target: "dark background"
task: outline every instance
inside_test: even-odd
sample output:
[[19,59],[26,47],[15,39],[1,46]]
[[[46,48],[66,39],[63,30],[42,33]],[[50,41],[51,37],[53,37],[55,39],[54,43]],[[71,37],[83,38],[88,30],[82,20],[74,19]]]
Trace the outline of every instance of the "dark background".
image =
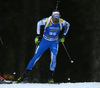
[[[69,82],[94,81],[100,81],[100,73],[99,69],[100,65],[100,17],[100,0],[61,0],[60,4],[59,5],[59,9],[61,13],[61,17],[66,20],[70,23],[70,29],[66,37],[65,45],[71,57],[74,61],[74,62],[75,63],[71,64],[69,59],[61,43],[59,46],[59,50],[57,58],[57,64],[54,77],[56,83],[57,82]],[[3,44],[0,41],[0,67],[1,75],[3,76],[9,74],[14,77],[13,80],[16,80],[24,71],[34,54],[35,48],[34,38],[36,37],[36,30],[37,22],[43,18],[45,17],[49,17],[51,14],[52,10],[54,10],[56,6],[56,0],[0,0],[0,24],[2,25],[0,28],[0,37],[2,38]],[[48,49],[42,56],[33,69],[27,79],[30,82],[47,82],[50,60],[50,52]],[[41,28],[41,32],[44,32]],[[16,72],[15,76],[13,72]],[[10,79],[9,77],[6,79]],[[70,78],[70,80],[67,79]]]

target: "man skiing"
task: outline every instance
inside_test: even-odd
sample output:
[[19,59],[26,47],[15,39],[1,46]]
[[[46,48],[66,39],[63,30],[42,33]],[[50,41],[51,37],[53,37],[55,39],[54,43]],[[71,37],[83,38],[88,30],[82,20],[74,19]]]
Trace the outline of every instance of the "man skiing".
[[[59,43],[59,42],[63,42],[65,41],[65,37],[69,29],[70,24],[66,21],[65,20],[60,18],[61,16],[59,10],[55,10],[53,11],[51,16],[47,18],[43,18],[42,20],[38,21],[37,26],[37,37],[35,39],[35,44],[37,44],[38,45],[34,55],[30,62],[29,63],[24,73],[21,77],[19,77],[17,81],[18,83],[24,80],[25,76],[26,77],[30,70],[32,70],[32,69],[37,61],[38,61],[42,54],[49,48],[51,53],[51,57],[50,70],[49,74],[48,83],[54,83],[53,74],[54,76],[54,71],[56,67],[56,59],[58,51]],[[44,31],[42,39],[41,40],[40,32],[40,28],[43,24],[44,28]],[[64,26],[64,31],[61,37],[59,38],[60,31],[61,31]]]

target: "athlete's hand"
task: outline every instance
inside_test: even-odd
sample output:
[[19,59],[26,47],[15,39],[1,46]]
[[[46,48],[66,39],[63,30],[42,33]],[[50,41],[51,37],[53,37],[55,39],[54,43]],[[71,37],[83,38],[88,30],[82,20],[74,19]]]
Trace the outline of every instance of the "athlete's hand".
[[35,44],[39,44],[41,39],[41,37],[42,36],[38,35],[37,36],[35,39]]
[[65,41],[65,37],[66,36],[62,35],[59,40],[59,42],[60,42],[64,43]]

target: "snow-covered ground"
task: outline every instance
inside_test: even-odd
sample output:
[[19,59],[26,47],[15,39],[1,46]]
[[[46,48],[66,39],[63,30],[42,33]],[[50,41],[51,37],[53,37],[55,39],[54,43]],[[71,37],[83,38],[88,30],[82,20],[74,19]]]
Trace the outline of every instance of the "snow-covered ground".
[[43,83],[45,84],[37,83],[27,83],[13,84],[0,84],[0,88],[100,88],[100,82],[88,82],[86,83],[67,83],[53,84],[47,84]]

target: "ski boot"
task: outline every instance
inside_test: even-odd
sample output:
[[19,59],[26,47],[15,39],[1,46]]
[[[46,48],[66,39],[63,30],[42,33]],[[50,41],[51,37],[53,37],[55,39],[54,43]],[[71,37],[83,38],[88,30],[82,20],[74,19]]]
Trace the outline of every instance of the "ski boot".
[[25,79],[28,74],[30,70],[25,70],[25,71],[22,76],[21,76],[18,78],[16,83],[20,83],[21,82]]
[[55,72],[51,71],[49,73],[48,83],[51,84],[55,83],[54,82],[53,75],[54,77],[54,73]]

